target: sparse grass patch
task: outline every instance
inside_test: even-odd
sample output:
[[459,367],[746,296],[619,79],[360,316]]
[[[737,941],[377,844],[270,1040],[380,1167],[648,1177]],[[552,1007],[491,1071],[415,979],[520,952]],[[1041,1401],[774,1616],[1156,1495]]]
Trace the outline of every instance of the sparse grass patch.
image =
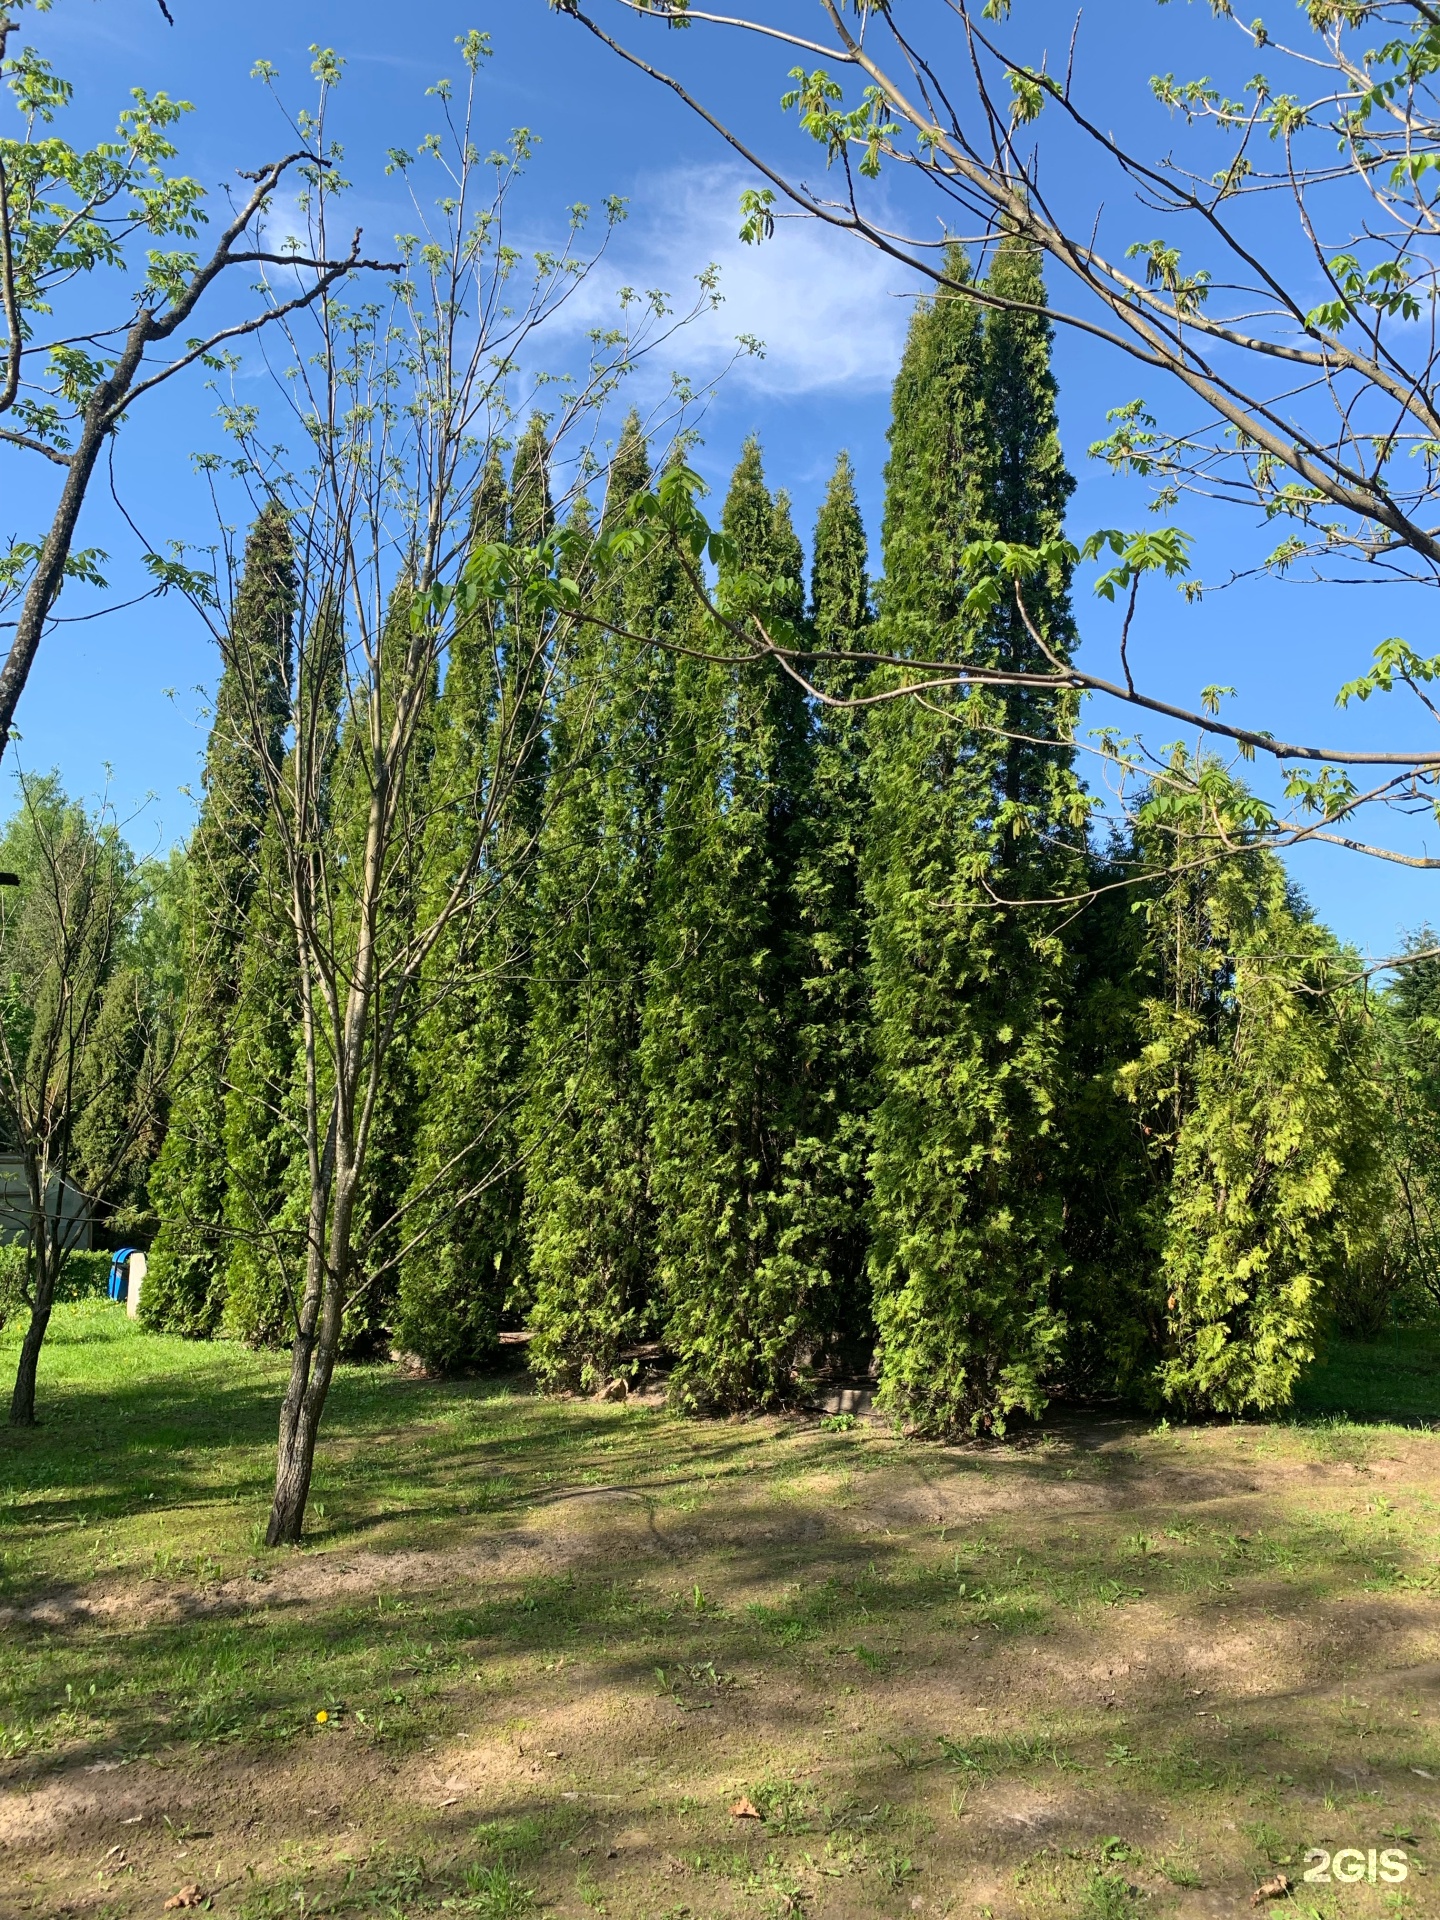
[[477,1920],[515,1920],[532,1912],[535,1906],[535,1889],[523,1884],[508,1865],[502,1863],[491,1866],[470,1866],[463,1875],[464,1898],[446,1901],[446,1908],[475,1915]]
[[1126,1879],[1122,1871],[1105,1867],[1092,1873],[1084,1886],[1078,1905],[1079,1920],[1132,1920],[1144,1897],[1139,1887]]

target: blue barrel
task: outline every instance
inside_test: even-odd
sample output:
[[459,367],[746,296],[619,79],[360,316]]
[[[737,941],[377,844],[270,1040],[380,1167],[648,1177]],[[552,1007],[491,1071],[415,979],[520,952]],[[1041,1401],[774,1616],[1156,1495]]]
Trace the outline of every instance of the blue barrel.
[[128,1262],[135,1249],[123,1248],[113,1253],[108,1284],[108,1298],[112,1301],[125,1301],[128,1293]]

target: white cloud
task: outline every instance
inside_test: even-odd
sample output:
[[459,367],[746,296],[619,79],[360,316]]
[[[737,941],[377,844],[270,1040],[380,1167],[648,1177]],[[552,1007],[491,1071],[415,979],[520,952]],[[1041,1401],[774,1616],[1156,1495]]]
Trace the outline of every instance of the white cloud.
[[613,312],[613,291],[623,284],[664,289],[681,312],[699,274],[713,262],[720,270],[721,307],[679,334],[669,353],[670,362],[701,378],[719,369],[732,356],[737,336],[752,335],[764,343],[764,358],[742,357],[730,381],[775,397],[838,390],[873,392],[890,388],[902,349],[917,282],[902,268],[856,238],[809,220],[778,220],[774,238],[755,247],[739,240],[739,195],[749,178],[733,170],[687,170],[652,180],[612,242],[607,266],[568,315],[571,324],[595,325]]
[[296,251],[309,256],[314,244],[309,217],[302,209],[303,188],[284,183],[270,195],[263,219],[262,233],[265,249],[277,252]]

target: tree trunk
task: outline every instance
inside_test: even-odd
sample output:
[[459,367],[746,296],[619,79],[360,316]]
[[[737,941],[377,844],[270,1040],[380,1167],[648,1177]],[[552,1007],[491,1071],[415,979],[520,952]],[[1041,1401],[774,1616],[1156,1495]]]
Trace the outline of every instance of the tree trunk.
[[0,668],[0,758],[4,755],[18,705],[55,600],[63,584],[77,523],[96,464],[110,433],[116,407],[130,390],[151,330],[153,313],[146,307],[130,325],[123,348],[108,378],[97,386],[87,402],[59,501],[25,595],[7,656]]
[[[336,1175],[328,1259],[320,1258],[321,1295],[317,1303],[310,1285],[292,1353],[292,1372],[281,1411],[275,1490],[266,1536],[267,1546],[296,1545],[301,1540],[313,1466],[315,1444],[341,1340],[352,1214],[357,1180],[348,1153]],[[312,1236],[316,1208],[312,1202]]]
[[35,1425],[35,1404],[38,1363],[54,1305],[57,1278],[64,1262],[45,1214],[43,1197],[48,1183],[48,1158],[42,1157],[38,1162],[27,1152],[27,1184],[30,1190],[30,1246],[27,1263],[31,1285],[31,1315],[20,1353],[10,1412],[10,1424],[18,1428]]
[[51,1315],[51,1305],[37,1303],[32,1309],[30,1321],[22,1344],[10,1408],[9,1423],[15,1427],[26,1427],[35,1425],[35,1401],[38,1361]]
[[290,1389],[282,1406],[274,1497],[265,1542],[270,1547],[300,1543],[312,1474],[315,1444],[333,1365],[321,1352],[314,1372],[307,1381],[311,1355],[301,1352],[302,1342],[297,1338]]

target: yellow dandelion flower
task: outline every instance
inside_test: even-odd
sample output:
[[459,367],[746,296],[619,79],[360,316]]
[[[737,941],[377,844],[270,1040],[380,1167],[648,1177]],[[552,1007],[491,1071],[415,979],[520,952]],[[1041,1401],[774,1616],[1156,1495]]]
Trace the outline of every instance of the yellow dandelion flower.
[[322,1709],[317,1712],[315,1717],[317,1722],[322,1724],[327,1722],[330,1717],[327,1710]]

